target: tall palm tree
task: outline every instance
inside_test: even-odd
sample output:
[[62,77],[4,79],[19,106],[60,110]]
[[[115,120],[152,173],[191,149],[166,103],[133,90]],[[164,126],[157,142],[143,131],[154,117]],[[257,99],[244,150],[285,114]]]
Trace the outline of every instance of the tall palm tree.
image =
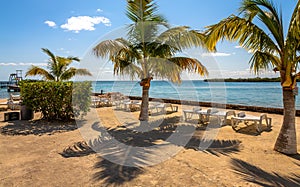
[[25,76],[32,76],[39,75],[43,77],[47,80],[54,81],[61,81],[68,80],[75,76],[76,75],[87,75],[91,76],[91,73],[86,69],[79,69],[72,67],[68,68],[69,65],[74,61],[80,61],[79,58],[75,57],[65,57],[55,56],[50,50],[43,48],[42,47],[42,51],[47,54],[50,58],[48,65],[48,69],[51,71],[48,71],[45,69],[35,66],[33,66],[27,71]]
[[[299,67],[298,67],[300,60],[299,52],[300,38],[300,5],[298,1],[292,15],[287,32],[285,34],[281,11],[280,13],[276,7],[270,0],[243,0],[240,9],[240,13],[238,16],[232,15],[216,24],[207,27],[207,31],[208,39],[207,43],[210,48],[214,48],[219,40],[227,39],[233,41],[238,41],[242,47],[253,52],[252,58],[251,58],[249,63],[252,70],[256,73],[261,69],[266,69],[273,67],[275,72],[276,71],[280,72],[281,81],[283,96],[284,115],[283,122],[280,133],[276,141],[274,149],[277,151],[287,154],[297,154],[297,148],[295,124],[295,105],[296,81],[300,76]],[[258,21],[257,25],[254,21]]]
[[[94,54],[98,57],[108,57],[114,63],[114,74],[128,75],[132,78],[137,77],[141,80],[140,84],[142,87],[142,98],[141,111],[139,117],[139,121],[148,121],[148,115],[149,95],[150,83],[154,76],[157,78],[166,78],[174,82],[180,82],[180,75],[183,70],[192,71],[204,75],[208,73],[206,69],[196,58],[182,57],[174,56],[178,53],[183,51],[183,49],[189,48],[195,46],[204,46],[204,35],[199,33],[184,26],[170,28],[163,16],[156,14],[157,10],[156,4],[151,0],[132,0],[128,2],[126,15],[133,23],[128,26],[128,39],[120,38],[100,42],[97,46],[94,47]],[[161,32],[161,28],[165,28],[165,32]]]

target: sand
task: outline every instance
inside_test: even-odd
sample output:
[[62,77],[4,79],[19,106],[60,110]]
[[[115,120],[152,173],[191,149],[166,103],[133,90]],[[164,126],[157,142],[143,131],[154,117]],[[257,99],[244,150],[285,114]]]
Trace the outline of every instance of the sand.
[[[150,117],[151,121],[167,118],[164,125],[149,132],[139,132],[132,130],[138,126],[133,119],[138,116],[138,112],[115,111],[112,106],[94,109],[101,120],[101,124],[111,135],[124,144],[147,149],[154,145],[158,147],[151,153],[142,153],[137,157],[131,159],[132,163],[141,167],[129,167],[114,163],[91,150],[84,142],[86,134],[85,130],[95,126],[92,118],[84,120],[84,126],[78,129],[75,122],[64,123],[60,122],[49,122],[38,120],[41,114],[35,114],[35,121],[22,121],[0,122],[1,129],[0,140],[0,186],[268,186],[300,186],[300,155],[290,157],[272,150],[282,122],[282,115],[268,114],[272,119],[272,130],[256,134],[253,125],[236,132],[229,125],[221,127],[197,124],[196,118],[189,123],[182,122],[181,106],[178,112],[165,115],[155,115]],[[183,126],[196,127],[192,138],[188,144],[168,139],[172,133],[176,135],[175,126]],[[197,144],[204,134],[216,130],[216,135],[212,137],[212,143],[211,148],[204,150],[199,150]],[[100,150],[110,155],[116,154],[117,160],[123,160],[124,156],[118,155],[116,150],[110,150],[114,144],[108,144]],[[297,129],[300,129],[300,118],[296,118]],[[298,133],[298,151],[300,154],[300,137]],[[248,114],[259,115],[259,113],[245,111]],[[2,121],[4,112],[0,112],[0,120]],[[160,161],[155,155],[161,154]],[[144,166],[155,162],[159,162],[150,166]],[[172,150],[178,151],[174,156]],[[95,130],[90,137],[95,136]],[[130,157],[130,152],[128,148],[127,153]]]

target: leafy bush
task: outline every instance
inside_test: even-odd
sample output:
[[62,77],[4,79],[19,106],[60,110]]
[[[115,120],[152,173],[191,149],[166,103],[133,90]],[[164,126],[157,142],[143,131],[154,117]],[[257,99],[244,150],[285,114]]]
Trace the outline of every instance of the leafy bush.
[[20,82],[21,93],[23,104],[33,109],[33,111],[42,113],[44,119],[51,120],[69,120],[75,117],[86,115],[87,112],[89,111],[91,90],[91,83],[89,82],[32,82],[27,82],[23,81],[25,82]]

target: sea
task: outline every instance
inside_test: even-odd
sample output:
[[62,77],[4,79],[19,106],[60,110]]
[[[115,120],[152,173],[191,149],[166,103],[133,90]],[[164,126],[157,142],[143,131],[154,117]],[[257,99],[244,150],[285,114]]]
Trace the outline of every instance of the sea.
[[[151,85],[149,93],[149,96],[153,98],[164,99],[172,99],[196,101],[230,104],[235,104],[251,106],[256,106],[278,108],[283,108],[282,99],[282,90],[279,82],[207,82],[200,80],[196,81],[184,81],[180,84],[175,84],[168,81],[151,81]],[[142,90],[138,81],[96,81],[92,82],[93,92],[103,93],[114,92],[120,92],[125,95],[132,96],[142,96]],[[0,98],[8,98],[9,94],[6,89],[0,89]],[[300,110],[300,100],[299,96],[296,96],[296,109]]]

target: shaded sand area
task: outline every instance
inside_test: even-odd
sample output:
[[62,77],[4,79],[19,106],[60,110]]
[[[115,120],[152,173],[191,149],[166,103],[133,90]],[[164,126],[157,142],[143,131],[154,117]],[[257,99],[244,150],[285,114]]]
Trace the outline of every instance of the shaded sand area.
[[[259,136],[252,125],[235,132],[229,125],[221,127],[213,126],[214,120],[208,125],[200,125],[194,122],[188,123],[182,121],[181,106],[178,112],[165,115],[154,115],[150,118],[154,126],[152,130],[143,132],[139,131],[137,120],[138,112],[128,112],[115,110],[111,107],[92,109],[93,115],[79,122],[80,130],[74,122],[65,123],[57,122],[50,123],[43,121],[22,121],[0,122],[1,129],[0,140],[0,186],[269,186],[300,186],[300,155],[290,157],[273,151],[273,147],[282,122],[282,115],[267,114],[272,118],[272,131],[263,131]],[[204,137],[209,135],[212,140],[208,149],[202,150],[199,146],[200,140]],[[102,153],[102,157],[94,152],[84,141],[91,140],[90,145],[95,145],[95,149]],[[123,147],[118,147],[116,142],[128,146],[122,151]],[[298,151],[300,154],[300,136],[298,132]],[[184,141],[184,136],[192,136],[188,142]],[[139,167],[122,166],[121,162]],[[300,120],[297,116],[297,129],[300,129]],[[3,112],[0,112],[0,120],[3,121]],[[259,115],[259,113],[245,112],[248,114]],[[35,114],[35,119],[39,118],[40,114]],[[102,136],[97,138],[101,132]],[[111,137],[117,141],[113,142]]]

